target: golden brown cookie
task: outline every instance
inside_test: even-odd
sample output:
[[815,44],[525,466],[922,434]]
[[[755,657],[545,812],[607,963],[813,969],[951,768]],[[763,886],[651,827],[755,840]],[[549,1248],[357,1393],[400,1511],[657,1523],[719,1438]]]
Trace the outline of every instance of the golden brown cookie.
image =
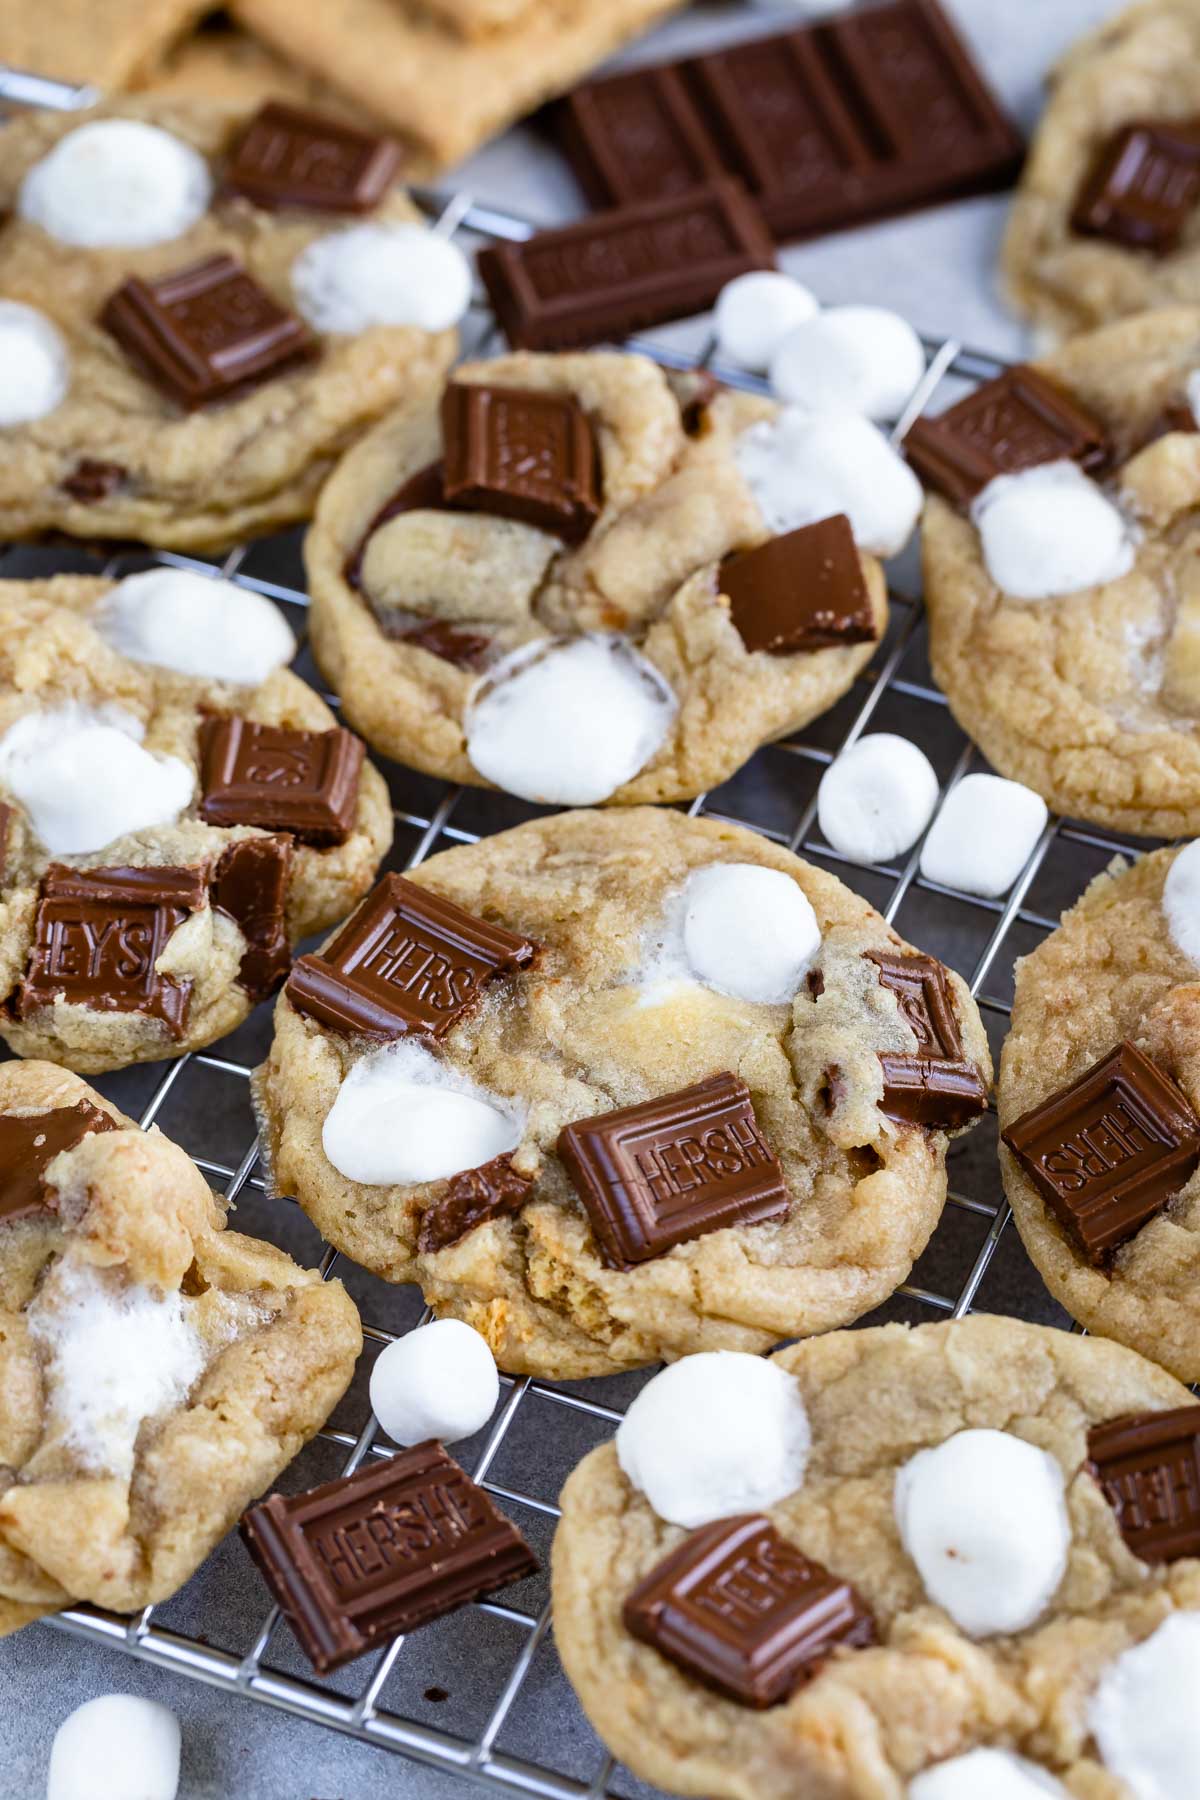
[[103,89],[115,89],[131,85],[156,68],[166,50],[208,9],[207,0],[46,0],[42,5],[10,4],[0,10],[0,61],[20,70]]

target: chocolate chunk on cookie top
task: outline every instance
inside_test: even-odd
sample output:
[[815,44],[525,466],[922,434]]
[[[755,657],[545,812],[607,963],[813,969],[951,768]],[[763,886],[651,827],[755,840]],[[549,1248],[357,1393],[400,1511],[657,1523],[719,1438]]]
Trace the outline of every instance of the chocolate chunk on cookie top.
[[878,631],[848,517],[840,514],[774,538],[752,550],[727,559],[718,575],[721,589],[729,597],[732,619],[747,650],[783,655],[844,644],[875,641]]
[[238,977],[241,986],[254,1001],[266,998],[282,984],[291,964],[291,950],[286,928],[287,889],[292,856],[291,838],[281,835],[243,838],[227,846],[216,864],[211,889],[212,905],[232,918],[246,940]]
[[1081,186],[1069,221],[1073,232],[1104,238],[1123,246],[1163,255],[1176,247],[1184,226],[1200,198],[1200,121],[1144,121],[1125,124],[1106,141]]
[[435,1253],[455,1243],[488,1219],[519,1211],[532,1185],[532,1178],[513,1168],[511,1155],[505,1153],[482,1166],[456,1174],[450,1181],[447,1193],[422,1214],[417,1247],[424,1254]]
[[1131,1042],[1124,1041],[1071,1084],[1022,1115],[1002,1132],[1002,1137],[1068,1237],[1088,1261],[1099,1266],[1152,1219],[1185,1184],[1200,1162],[1200,1122],[1182,1090]]
[[1107,431],[1101,421],[1031,365],[1021,365],[986,383],[936,418],[918,418],[904,441],[906,455],[924,481],[960,505],[969,504],[996,476],[1015,473],[1044,463],[1069,460],[1090,472],[1106,463],[1110,449]]
[[394,180],[403,158],[398,142],[278,101],[264,104],[232,145],[225,171],[223,188],[269,210],[296,208],[344,213],[367,213],[378,204]]
[[465,509],[498,515],[547,531],[574,545],[583,542],[597,519],[601,507],[599,458],[591,423],[577,400],[565,395],[526,389],[451,383],[441,401],[444,448],[443,501]]
[[45,1170],[59,1153],[73,1148],[91,1133],[118,1129],[116,1120],[89,1101],[80,1100],[70,1105],[28,1115],[0,1114],[0,1222],[34,1215],[46,1207]]
[[1123,1539],[1135,1555],[1148,1562],[1167,1562],[1200,1555],[1200,1405],[1129,1415],[1092,1427],[1087,1440],[1091,1470],[1116,1515]]
[[878,967],[881,985],[895,993],[902,1017],[917,1038],[917,1053],[880,1052],[884,1086],[881,1110],[894,1121],[932,1129],[957,1130],[987,1109],[988,1090],[976,1064],[962,1056],[962,1043],[944,967],[931,957],[870,950],[865,956]]
[[244,825],[289,832],[303,843],[324,847],[344,843],[354,826],[364,746],[355,735],[341,727],[319,732],[259,724],[237,716],[207,722],[201,732],[203,791],[199,812],[207,823],[220,826]]
[[904,1020],[917,1037],[919,1050],[922,1054],[953,1059],[962,1057],[961,1037],[953,1009],[945,966],[930,956],[877,950],[865,952],[867,960],[878,966],[880,983],[894,993]]
[[606,1263],[620,1269],[658,1256],[673,1246],[727,1226],[755,1224],[785,1215],[790,1200],[780,1165],[759,1128],[747,1085],[727,1071],[672,1094],[567,1125],[559,1134],[557,1151],[588,1213]]
[[648,1573],[623,1604],[625,1627],[701,1682],[741,1704],[760,1709],[778,1704],[811,1678],[837,1648],[855,1649],[876,1643],[874,1620],[855,1590],[788,1542],[763,1514],[724,1519],[698,1529]]
[[462,1604],[533,1573],[538,1564],[521,1535],[438,1443],[432,1440],[293,1498],[275,1495],[246,1513],[240,1526],[244,1540],[318,1673],[327,1673],[393,1637],[439,1617]]

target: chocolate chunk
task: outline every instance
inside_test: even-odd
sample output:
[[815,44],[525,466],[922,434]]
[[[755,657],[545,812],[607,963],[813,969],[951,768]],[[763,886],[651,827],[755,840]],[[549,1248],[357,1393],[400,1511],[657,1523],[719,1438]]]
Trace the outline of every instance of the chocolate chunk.
[[45,1112],[21,1116],[0,1114],[0,1222],[35,1215],[48,1207],[45,1174],[48,1164],[61,1152],[72,1149],[90,1133],[120,1129],[116,1120],[86,1099]]
[[976,1064],[969,1061],[938,1056],[880,1053],[885,1092],[879,1106],[886,1116],[897,1122],[948,1131],[958,1129],[987,1109],[988,1093]]
[[239,983],[255,1003],[266,998],[281,986],[291,966],[291,951],[286,929],[286,902],[292,847],[290,838],[283,836],[245,838],[228,845],[218,860],[211,887],[212,904],[232,919],[247,940],[239,968]]
[[357,591],[361,589],[363,562],[367,546],[374,534],[393,518],[413,510],[441,510],[447,506],[444,491],[442,462],[436,462],[415,473],[388,499],[372,518],[355,550],[348,556],[343,567],[343,576],[347,584]]
[[559,1134],[557,1152],[589,1215],[605,1263],[622,1269],[657,1256],[677,1244],[729,1226],[760,1223],[786,1214],[790,1200],[780,1165],[759,1129],[747,1085],[732,1074],[723,1072],[678,1092],[567,1125]]
[[475,669],[481,666],[493,642],[487,634],[462,629],[445,621],[429,619],[399,628],[390,627],[386,621],[381,621],[386,634],[399,641],[424,650],[459,667]]
[[968,505],[993,478],[1056,460],[1071,459],[1090,472],[1102,467],[1109,457],[1109,437],[1101,421],[1030,365],[1020,365],[976,389],[973,393],[935,418],[919,418],[903,442],[906,455],[923,480],[959,504]]
[[1079,191],[1070,221],[1073,231],[1162,255],[1177,247],[1183,227],[1200,199],[1200,121],[1142,121],[1123,125],[1105,142]]
[[1200,1406],[1193,1405],[1165,1411],[1127,1415],[1091,1428],[1088,1439],[1090,1469],[1115,1513],[1124,1542],[1136,1556],[1147,1562],[1167,1562],[1200,1555]]
[[323,847],[344,843],[354,826],[364,746],[352,733],[340,727],[320,732],[260,724],[236,716],[206,721],[200,730],[203,793],[198,812],[207,823],[218,826],[246,825],[292,833],[300,842]]
[[447,500],[465,509],[502,516],[556,535],[572,545],[582,543],[601,512],[599,455],[590,421],[578,401],[567,395],[509,387],[451,383],[443,396],[441,413],[444,442],[444,490]]
[[555,108],[554,118],[563,148],[590,199],[600,208],[635,205],[651,201],[671,199],[728,173],[720,151],[699,113],[681,67],[668,65],[630,71],[577,88]]
[[881,984],[896,995],[901,1015],[917,1037],[919,1051],[922,1055],[956,1061],[962,1058],[962,1044],[944,966],[934,958],[925,955],[873,950],[865,953],[868,960],[876,964]]
[[178,925],[208,902],[204,869],[117,867],[83,870],[52,863],[41,882],[28,965],[13,1002],[17,1017],[23,1019],[58,1000],[102,1012],[140,1013],[162,1022],[172,1037],[179,1038],[185,1029],[192,983],[157,973],[155,964]]
[[683,197],[604,213],[568,226],[539,233],[525,242],[492,246],[478,253],[478,268],[503,330],[513,346],[537,350],[561,349],[624,338],[636,330],[709,310],[725,285],[737,275],[774,266],[772,245],[756,208],[738,183],[722,180]]
[[316,355],[316,339],[300,319],[280,306],[233,257],[222,253],[180,271],[148,281],[131,277],[107,302],[99,318],[135,366],[154,385],[187,411],[232,398]]
[[298,958],[287,984],[287,998],[298,1011],[343,1034],[389,1039],[415,1034],[442,1038],[478,1000],[486,983],[530,964],[537,950],[533,942],[476,917],[446,899],[399,875],[386,875],[324,952]]
[[247,197],[262,209],[294,208],[361,214],[374,209],[390,187],[403,159],[398,142],[280,102],[267,102],[248,124],[230,150],[223,185],[227,191]]
[[520,1533],[436,1441],[427,1441],[381,1462],[371,1461],[353,1474],[294,1497],[273,1495],[244,1514],[240,1529],[245,1542],[314,1668],[323,1675],[397,1636],[537,1571],[537,1562]]
[[427,1208],[421,1216],[417,1249],[424,1254],[435,1253],[455,1243],[490,1218],[517,1212],[528,1195],[533,1178],[521,1174],[512,1167],[511,1155],[505,1154],[480,1167],[454,1176],[444,1197]]
[[745,1515],[715,1521],[696,1530],[654,1567],[625,1600],[622,1617],[627,1630],[707,1686],[741,1704],[761,1709],[778,1704],[811,1679],[836,1650],[868,1647],[878,1641],[873,1617],[853,1587],[795,1548],[763,1515]]
[[1091,1264],[1099,1266],[1155,1216],[1184,1185],[1200,1162],[1200,1122],[1182,1090],[1132,1043],[1125,1041],[1067,1086],[1025,1113],[1002,1132],[1002,1137],[1068,1237]]
[[63,491],[83,504],[96,504],[109,497],[122,486],[129,472],[120,464],[82,457],[60,484]]
[[719,574],[720,590],[730,598],[732,619],[748,652],[763,651],[779,656],[833,646],[875,641],[879,634],[848,517],[840,514],[776,537],[748,552],[726,559]]

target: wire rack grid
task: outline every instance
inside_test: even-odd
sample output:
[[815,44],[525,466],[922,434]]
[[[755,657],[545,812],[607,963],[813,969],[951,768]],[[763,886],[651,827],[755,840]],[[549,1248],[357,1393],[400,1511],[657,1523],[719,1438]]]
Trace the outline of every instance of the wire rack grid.
[[[688,812],[747,826],[840,874],[912,940],[964,972],[997,1048],[1006,1026],[1013,961],[1048,932],[1091,874],[1133,845],[1056,817],[1050,820],[1007,898],[988,901],[933,884],[919,873],[920,844],[899,864],[863,868],[838,855],[819,834],[816,792],[820,775],[836,755],[872,727],[895,729],[919,742],[939,769],[942,797],[982,758],[956,728],[925,664],[923,609],[911,561],[892,572],[892,624],[851,695],[802,734],[764,749],[724,788],[691,802]],[[557,1714],[560,1740],[563,1708],[579,1712],[553,1655],[549,1603],[478,1602],[467,1618],[497,1620],[512,1633],[517,1648],[497,1670],[489,1705],[469,1729],[448,1729],[391,1704],[386,1692],[405,1658],[429,1681],[440,1673],[428,1631],[411,1644],[403,1637],[350,1672],[361,1686],[313,1678],[260,1587],[263,1603],[250,1636],[225,1648],[189,1613],[190,1632],[172,1627],[172,1602],[125,1619],[80,1606],[47,1622],[52,1627],[400,1754],[495,1792],[562,1800],[622,1800],[651,1793],[604,1754],[580,1716],[568,1731],[570,1769],[559,1766],[515,1727],[530,1692]],[[911,1281],[872,1319],[961,1317],[977,1304],[1045,1322],[1068,1324],[1023,1256],[998,1181],[993,1120],[952,1152],[949,1206]],[[247,1086],[256,1056],[234,1047],[188,1055],[154,1072],[137,1110],[143,1127],[183,1109],[194,1160],[235,1206],[256,1198],[280,1215],[293,1209],[267,1202]],[[504,1459],[531,1407],[538,1406],[538,1439],[580,1421],[595,1442],[610,1434],[639,1382],[555,1384],[524,1378],[504,1381],[502,1405],[468,1461],[472,1474],[523,1525],[553,1529],[554,1493],[538,1492],[527,1450]],[[0,552],[0,576],[25,576],[85,565],[112,574],[158,563],[220,574],[301,614],[307,604],[293,538],[239,545],[217,563],[164,552],[87,553],[55,547]],[[398,847],[392,866],[412,869],[438,848],[471,842],[535,812],[494,796],[448,786],[391,768]],[[892,435],[896,441],[946,382],[985,380],[1005,367],[1001,359],[953,341],[926,341],[927,371]],[[418,201],[447,228],[515,242],[532,234],[532,221],[461,194],[418,191]],[[319,1478],[355,1470],[366,1458],[389,1455],[362,1391],[356,1415],[335,1418],[317,1438],[337,1459]],[[319,1268],[354,1279],[369,1351],[390,1342],[405,1325],[380,1324],[396,1291],[354,1270],[328,1245]],[[668,368],[706,367],[731,384],[766,392],[764,382],[713,361],[711,339],[690,355],[650,338],[628,342]],[[80,91],[0,71],[0,100],[62,106],[81,104]],[[234,1107],[188,1106],[188,1089],[202,1071],[236,1084]],[[496,322],[477,299],[467,332],[472,355],[499,347]],[[248,1585],[259,1580],[236,1546],[225,1550],[234,1578]],[[425,1701],[449,1700],[448,1690],[430,1686]],[[261,1008],[259,1045],[269,1030],[269,1008]],[[412,1307],[406,1328],[430,1316]],[[122,1099],[119,1079],[102,1084]]]

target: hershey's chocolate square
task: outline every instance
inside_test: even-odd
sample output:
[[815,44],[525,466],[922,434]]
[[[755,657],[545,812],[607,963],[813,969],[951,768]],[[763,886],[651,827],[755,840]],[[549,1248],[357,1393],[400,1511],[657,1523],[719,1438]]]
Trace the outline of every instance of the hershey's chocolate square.
[[266,209],[301,208],[324,211],[362,213],[372,210],[385,195],[401,166],[402,152],[398,142],[281,102],[270,101],[251,119],[231,148],[224,176],[224,187]]
[[274,993],[284,980],[291,965],[291,949],[286,929],[287,890],[292,854],[292,839],[286,835],[243,838],[228,845],[218,860],[211,885],[212,905],[234,920],[247,942],[239,968],[239,983],[255,1003]]
[[1071,459],[1089,472],[1105,464],[1110,452],[1108,433],[1100,420],[1031,365],[1021,365],[1003,373],[935,418],[918,418],[904,440],[904,452],[923,480],[960,505],[968,505],[993,478],[1056,460]]
[[73,1148],[91,1133],[120,1129],[116,1120],[86,1099],[50,1111],[20,1116],[0,1113],[0,1222],[33,1215],[47,1208],[45,1173],[48,1164],[60,1153]]
[[897,1122],[919,1125],[927,1129],[951,1131],[963,1126],[987,1109],[987,1090],[976,1064],[964,1059],[951,1059],[936,1055],[880,1053],[884,1085],[881,1111]]
[[1126,1415],[1092,1428],[1087,1439],[1091,1470],[1115,1513],[1123,1539],[1134,1554],[1147,1562],[1165,1562],[1200,1555],[1200,1404],[1165,1411]]
[[1079,191],[1070,221],[1073,231],[1162,255],[1175,248],[1187,219],[1200,200],[1200,121],[1141,121],[1123,125],[1105,142]]
[[876,964],[881,984],[895,994],[902,1017],[917,1037],[919,1054],[956,1060],[962,1057],[962,1043],[952,1003],[944,965],[927,955],[872,950],[865,953],[868,960]]
[[580,404],[570,396],[532,390],[451,382],[443,395],[444,499],[455,506],[509,518],[557,535],[573,545],[585,540],[601,510],[599,457],[590,421]]
[[513,1169],[511,1154],[504,1154],[481,1166],[451,1177],[446,1194],[427,1208],[421,1216],[417,1249],[424,1254],[435,1253],[457,1242],[488,1219],[517,1212],[527,1197],[533,1179]]
[[364,751],[361,741],[345,728],[311,731],[259,724],[237,716],[206,721],[201,730],[202,782],[201,817],[209,824],[220,826],[245,825],[290,833],[303,843],[326,846],[344,843],[354,824]]
[[767,541],[753,550],[726,559],[719,574],[720,590],[729,597],[732,619],[748,651],[784,655],[838,645],[874,641],[879,635],[848,517],[839,514]]

